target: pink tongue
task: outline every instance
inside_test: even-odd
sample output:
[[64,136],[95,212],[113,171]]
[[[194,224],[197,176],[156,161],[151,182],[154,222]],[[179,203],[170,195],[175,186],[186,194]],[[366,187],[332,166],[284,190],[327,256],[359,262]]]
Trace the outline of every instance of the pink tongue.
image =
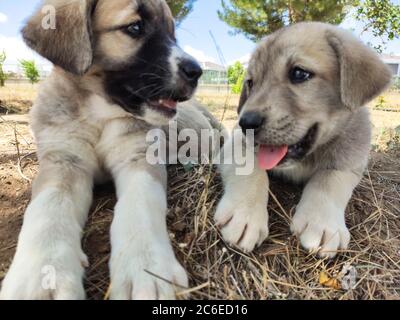
[[159,103],[165,107],[172,109],[175,109],[177,106],[177,102],[173,100],[167,99],[160,99]]
[[276,167],[286,155],[288,151],[288,146],[282,146],[278,147],[274,146],[270,146],[262,145],[260,148],[258,155],[258,159],[259,167],[264,170],[270,170]]

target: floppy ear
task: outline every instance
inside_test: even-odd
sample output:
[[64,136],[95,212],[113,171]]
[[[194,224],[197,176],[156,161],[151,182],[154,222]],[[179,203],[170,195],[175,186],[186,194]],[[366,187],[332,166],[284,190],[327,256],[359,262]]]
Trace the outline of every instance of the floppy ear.
[[248,98],[249,94],[249,90],[247,82],[245,81],[243,86],[239,102],[238,113],[239,114],[240,114]]
[[392,75],[388,67],[381,61],[376,53],[346,31],[338,29],[331,29],[327,31],[328,41],[338,58],[340,69],[340,84],[341,96],[343,104],[350,108],[355,108],[364,105],[383,91],[391,83]]
[[[46,0],[39,9],[28,21],[22,31],[22,35],[28,46],[53,63],[67,71],[79,75],[84,74],[92,64],[93,57],[92,42],[91,16],[96,4],[97,0]],[[53,18],[55,25],[51,26],[51,24],[45,25]],[[50,14],[56,14],[52,18]]]

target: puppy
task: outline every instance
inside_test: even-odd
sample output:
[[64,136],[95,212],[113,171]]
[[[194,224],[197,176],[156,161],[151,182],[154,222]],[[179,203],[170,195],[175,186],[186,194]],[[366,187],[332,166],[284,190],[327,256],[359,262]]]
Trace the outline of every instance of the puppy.
[[[16,253],[11,266],[2,284],[0,299],[83,299],[85,295],[82,280],[88,261],[81,247],[82,232],[92,200],[92,185],[111,177],[116,186],[118,200],[111,229],[111,299],[174,299],[176,291],[188,286],[187,274],[175,257],[167,231],[166,168],[161,165],[150,165],[146,159],[146,135],[149,130],[159,130],[177,116],[177,103],[187,100],[192,96],[202,71],[198,64],[177,46],[173,18],[169,8],[164,0],[48,0],[28,21],[22,32],[25,42],[40,54],[54,63],[55,67],[49,78],[42,84],[38,98],[31,112],[31,124],[37,142],[40,167],[39,173],[33,185],[32,200],[26,211]],[[189,120],[193,117],[210,127],[209,119],[189,103],[183,111],[184,119]],[[48,6],[55,8],[56,28],[44,28]]]
[[[345,31],[331,25],[319,23],[301,23],[276,32],[262,41],[252,57],[240,101],[238,130],[234,130],[235,141],[242,141],[242,131],[254,130],[257,162],[253,173],[247,176],[236,176],[235,165],[220,165],[225,187],[225,194],[218,207],[215,218],[225,240],[246,251],[251,251],[268,237],[268,216],[267,207],[269,183],[265,170],[298,183],[306,182],[302,197],[292,221],[291,231],[298,236],[303,247],[324,257],[334,257],[339,249],[347,249],[351,237],[345,222],[345,210],[354,189],[359,182],[367,165],[371,136],[369,114],[364,105],[384,90],[390,83],[391,73],[374,52]],[[233,138],[228,144],[233,144]]]

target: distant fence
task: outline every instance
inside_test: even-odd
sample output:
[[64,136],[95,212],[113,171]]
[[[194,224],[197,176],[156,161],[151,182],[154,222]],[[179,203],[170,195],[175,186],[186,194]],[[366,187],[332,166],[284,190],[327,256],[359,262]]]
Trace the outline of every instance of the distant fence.
[[[20,64],[4,64],[3,67],[3,71],[7,74],[8,78],[8,81],[12,83],[17,83],[20,81],[23,83],[26,79],[23,68]],[[51,71],[51,67],[49,65],[37,64],[36,65],[37,69],[39,73],[41,79],[45,78],[49,75]]]
[[202,85],[227,85],[228,83],[227,71],[207,70],[203,70],[203,74],[201,78],[199,80],[199,84]]
[[197,90],[197,93],[200,94],[226,94],[231,92],[231,88],[229,85],[223,84],[219,85],[207,84],[200,84]]

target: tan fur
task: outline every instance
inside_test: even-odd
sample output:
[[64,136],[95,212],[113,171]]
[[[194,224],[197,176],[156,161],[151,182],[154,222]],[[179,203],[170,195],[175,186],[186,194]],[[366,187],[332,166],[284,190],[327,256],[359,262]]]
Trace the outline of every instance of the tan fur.
[[132,39],[128,39],[123,33],[118,30],[115,30],[115,27],[129,24],[134,22],[140,20],[140,16],[136,12],[138,6],[136,2],[137,1],[126,0],[120,1],[116,4],[111,1],[99,1],[99,2],[96,8],[95,20],[93,26],[94,31],[98,32],[97,45],[97,54],[108,56],[113,62],[124,62],[133,54],[132,50],[133,46],[137,51],[140,47],[140,43]]
[[106,30],[114,27],[118,25],[126,25],[141,18],[136,12],[138,4],[135,0],[124,0],[122,1],[117,1],[115,4],[114,1],[101,1],[97,4],[96,9],[96,18],[93,25],[94,30],[99,31]]
[[383,65],[377,54],[346,33],[339,29],[328,31],[326,35],[330,44],[334,50],[338,58],[340,66],[340,74],[341,80],[340,84],[342,101],[347,107],[354,108],[364,105],[376,96],[386,88],[391,79],[392,75],[389,69]]
[[[46,57],[52,62],[62,67],[67,70],[78,74],[82,74],[88,69],[92,62],[93,58],[93,54],[91,45],[92,37],[91,31],[88,27],[88,18],[95,2],[94,0],[81,1],[73,0],[67,3],[62,0],[47,0],[43,3],[54,7],[56,11],[56,28],[45,30],[42,26],[42,22],[46,15],[40,10],[30,18],[28,22],[22,31],[23,37],[27,44],[41,55]],[[57,45],[54,45],[54,39],[57,39]]]
[[[366,47],[342,31],[329,25],[317,23],[306,23],[296,25],[286,30],[281,31],[266,38],[256,51],[250,64],[248,72],[248,78],[252,78],[254,85],[253,94],[247,98],[247,88],[245,88],[241,101],[240,111],[244,112],[253,111],[259,111],[267,117],[263,136],[259,138],[268,144],[286,144],[290,145],[296,143],[302,138],[313,123],[317,122],[321,123],[320,130],[321,144],[325,143],[338,131],[337,127],[344,124],[352,114],[345,107],[353,108],[362,106],[366,101],[371,99],[381,92],[390,82],[391,74],[385,65]],[[315,73],[312,84],[292,85],[287,77],[291,66],[298,66]],[[283,124],[287,125],[287,130],[278,132]],[[246,108],[242,109],[246,102]]]
[[[83,299],[85,295],[82,280],[87,259],[81,248],[81,235],[92,200],[92,188],[95,183],[113,179],[116,185],[118,201],[115,210],[111,236],[112,252],[110,262],[112,299],[174,299],[176,288],[188,287],[188,279],[184,270],[176,259],[169,238],[166,225],[167,204],[166,197],[166,167],[161,165],[148,165],[145,155],[149,145],[145,138],[150,129],[158,130],[172,118],[161,115],[162,123],[150,123],[142,113],[127,112],[121,105],[114,103],[104,85],[105,73],[117,65],[125,65],[134,58],[143,40],[135,40],[118,28],[141,18],[136,10],[136,3],[142,3],[154,24],[163,22],[163,31],[173,35],[174,25],[171,12],[163,0],[101,0],[95,1],[47,0],[46,4],[55,5],[57,12],[57,30],[41,30],[41,9],[30,19],[23,31],[24,38],[31,47],[55,64],[53,72],[41,85],[37,99],[31,111],[31,125],[36,140],[40,169],[34,183],[32,200],[26,211],[15,258],[2,284],[0,299]],[[191,124],[198,130],[211,127],[216,122],[192,103],[187,104],[198,122],[191,121],[191,112],[185,109],[183,118],[177,117],[182,129]],[[44,288],[42,280],[44,267],[55,268],[57,285],[53,288]],[[142,75],[132,72],[129,79],[132,83]],[[171,63],[178,62],[168,60],[170,69],[179,69]],[[160,278],[153,277],[146,270],[156,273]]]
[[[345,225],[344,212],[353,190],[360,180],[367,164],[371,138],[371,131],[368,111],[364,105],[380,93],[390,84],[391,74],[389,70],[376,54],[347,32],[331,25],[319,23],[301,23],[281,30],[265,38],[257,48],[250,61],[247,78],[254,83],[252,89],[247,81],[241,96],[239,108],[240,117],[250,111],[259,113],[265,120],[256,137],[256,143],[277,146],[284,145],[293,146],[303,139],[314,125],[318,123],[318,132],[315,143],[302,160],[291,159],[275,168],[272,173],[296,182],[308,182],[301,201],[293,218],[292,231],[299,235],[302,245],[307,249],[320,252],[321,256],[333,257],[339,248],[346,249],[349,241],[349,233]],[[235,199],[227,191],[216,214],[217,221],[226,214],[228,201],[235,202],[237,212],[231,210],[232,216],[241,215],[241,221],[247,221],[225,233],[228,240],[236,237],[246,230],[263,222],[254,214],[243,208],[254,206],[252,198],[245,196]],[[299,84],[293,83],[288,76],[292,67],[299,67],[315,74],[310,80]],[[222,166],[222,171],[227,190],[235,188],[229,185],[233,170]],[[241,243],[241,247],[247,250],[254,248],[257,238]],[[245,184],[257,180],[244,177],[239,189],[250,190]],[[266,190],[259,190],[260,194],[265,194]],[[231,194],[241,194],[239,190]]]

